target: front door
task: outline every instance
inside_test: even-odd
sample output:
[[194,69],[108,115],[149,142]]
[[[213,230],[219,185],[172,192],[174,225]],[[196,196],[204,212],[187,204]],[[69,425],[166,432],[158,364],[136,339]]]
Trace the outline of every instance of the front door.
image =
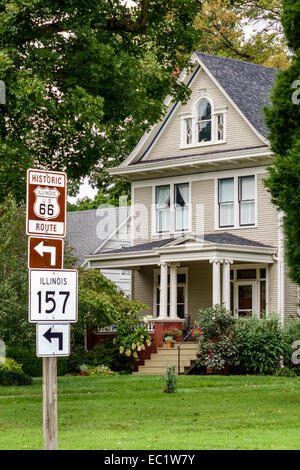
[[251,316],[254,311],[255,302],[256,286],[256,282],[249,282],[245,281],[243,282],[237,282],[235,286],[236,287],[235,302],[235,312],[236,316]]

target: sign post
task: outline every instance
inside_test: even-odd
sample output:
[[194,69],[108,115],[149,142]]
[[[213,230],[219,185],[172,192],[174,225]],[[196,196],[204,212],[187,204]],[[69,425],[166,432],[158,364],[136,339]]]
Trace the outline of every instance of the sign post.
[[36,352],[38,357],[42,357],[43,365],[43,422],[44,450],[57,450],[58,446],[57,431],[57,357],[70,355],[70,322],[77,322],[77,293],[78,287],[77,270],[63,270],[63,253],[64,243],[62,239],[66,234],[66,208],[67,178],[65,173],[59,172],[30,169],[27,172],[26,225],[26,232],[29,236],[28,243],[29,293],[29,309],[28,314],[29,322],[36,323]]

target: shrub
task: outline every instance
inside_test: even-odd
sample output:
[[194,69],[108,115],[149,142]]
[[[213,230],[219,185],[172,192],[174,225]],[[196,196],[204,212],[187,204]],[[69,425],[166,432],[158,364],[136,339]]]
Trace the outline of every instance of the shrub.
[[29,375],[24,373],[23,371],[19,372],[2,368],[0,368],[0,385],[5,386],[14,386],[29,385],[32,383],[32,379]]
[[244,374],[257,374],[262,375],[274,373],[277,368],[278,370],[279,363],[284,351],[284,344],[283,333],[276,318],[260,319],[255,317],[237,319],[234,330],[235,339],[239,352],[239,364],[237,372]]
[[282,377],[296,377],[297,375],[294,369],[287,367],[280,367],[274,374],[275,376]]
[[[36,352],[34,348],[16,347],[9,346],[6,351],[7,355],[17,361],[22,367],[23,372],[28,375],[32,377],[42,377],[42,358],[36,356]],[[59,376],[63,375],[67,373],[67,360],[66,356],[61,358],[57,358],[57,375]]]
[[89,367],[87,370],[87,375],[90,376],[118,376],[119,374],[120,373],[110,370],[107,366],[101,365],[99,365],[95,367]]
[[5,358],[4,362],[0,364],[0,385],[8,386],[9,385],[28,385],[32,383],[31,377],[23,372],[21,365],[17,363],[14,359],[10,358]]
[[166,374],[163,378],[163,382],[162,391],[166,393],[175,393],[177,390],[177,379],[175,373],[175,366],[169,366],[168,368],[167,366]]
[[294,365],[292,362],[292,356],[295,351],[292,346],[294,342],[300,340],[300,319],[296,318],[292,318],[288,325],[284,327],[283,332],[284,341],[285,345],[284,352],[284,362],[286,366],[290,366],[297,370],[297,373],[300,373],[300,365]]
[[234,337],[233,328],[235,320],[231,313],[226,310],[221,304],[214,307],[199,311],[199,320],[193,334],[199,338],[199,353],[198,364],[214,370],[216,372],[223,373],[229,370],[229,368],[239,364],[239,351]]

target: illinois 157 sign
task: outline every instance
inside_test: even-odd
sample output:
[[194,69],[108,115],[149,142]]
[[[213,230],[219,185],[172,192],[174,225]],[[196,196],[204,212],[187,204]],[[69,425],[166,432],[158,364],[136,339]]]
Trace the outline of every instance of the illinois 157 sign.
[[62,172],[46,171],[30,169],[27,172],[27,188],[26,233],[29,235],[34,235],[55,236],[64,237],[66,233],[66,191],[67,181],[66,174]]

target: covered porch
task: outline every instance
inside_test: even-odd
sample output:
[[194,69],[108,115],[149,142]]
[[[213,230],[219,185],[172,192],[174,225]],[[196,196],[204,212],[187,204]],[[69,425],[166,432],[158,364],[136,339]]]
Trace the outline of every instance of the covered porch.
[[254,315],[263,316],[273,311],[272,284],[276,269],[275,248],[227,233],[220,233],[201,236],[185,236],[169,239],[161,239],[95,255],[89,256],[88,261],[91,268],[99,269],[108,268],[132,270],[132,297],[148,305],[150,310],[142,313],[153,315],[153,323],[149,325],[157,348],[163,346],[163,334],[169,325],[182,328],[185,334],[192,328],[197,317],[199,309],[223,303],[226,309],[231,310],[234,316]]

